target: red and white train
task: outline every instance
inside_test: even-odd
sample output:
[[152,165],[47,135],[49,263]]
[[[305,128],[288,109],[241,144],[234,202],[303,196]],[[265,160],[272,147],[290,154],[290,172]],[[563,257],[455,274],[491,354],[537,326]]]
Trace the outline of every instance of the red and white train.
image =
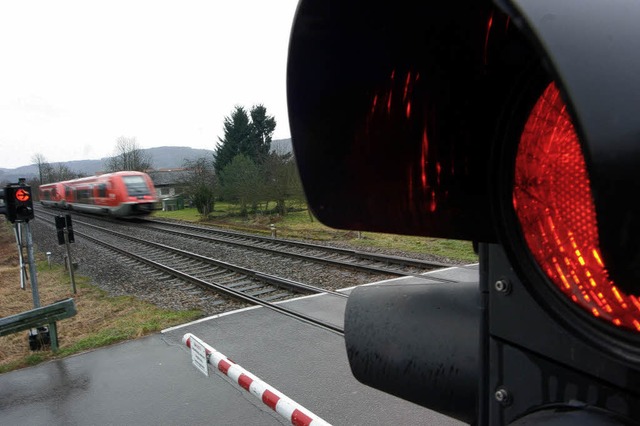
[[42,205],[63,208],[90,213],[108,215],[119,217],[131,217],[149,215],[157,206],[159,201],[151,178],[145,173],[134,171],[122,171],[118,172],[41,185],[39,189],[40,201]]

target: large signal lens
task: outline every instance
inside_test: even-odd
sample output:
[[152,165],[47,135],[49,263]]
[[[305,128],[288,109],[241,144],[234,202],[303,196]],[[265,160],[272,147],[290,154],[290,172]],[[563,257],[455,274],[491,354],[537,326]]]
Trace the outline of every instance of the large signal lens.
[[585,162],[577,134],[556,85],[551,83],[536,102],[525,125],[516,156],[513,204],[529,249],[541,268],[557,288],[575,303],[595,316],[621,327],[640,331],[640,302],[637,296],[623,293],[610,278],[601,255],[595,209]]
[[30,199],[30,193],[26,190],[22,188],[19,189],[15,191],[15,197],[18,201],[23,202],[28,202]]

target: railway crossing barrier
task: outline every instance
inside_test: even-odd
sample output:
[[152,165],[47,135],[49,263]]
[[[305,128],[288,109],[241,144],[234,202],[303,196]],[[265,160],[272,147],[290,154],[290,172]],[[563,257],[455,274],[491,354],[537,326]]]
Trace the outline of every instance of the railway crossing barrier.
[[4,336],[25,330],[41,327],[44,325],[49,325],[49,331],[51,348],[54,352],[58,350],[57,328],[56,321],[74,316],[77,312],[73,298],[69,298],[43,307],[39,307],[34,309],[0,319],[0,336]]
[[331,426],[327,422],[303,407],[240,366],[215,349],[192,334],[188,333],[183,336],[182,341],[187,347],[191,348],[193,362],[196,367],[208,375],[207,364],[211,365],[231,379],[239,386],[257,398],[292,424],[296,426]]

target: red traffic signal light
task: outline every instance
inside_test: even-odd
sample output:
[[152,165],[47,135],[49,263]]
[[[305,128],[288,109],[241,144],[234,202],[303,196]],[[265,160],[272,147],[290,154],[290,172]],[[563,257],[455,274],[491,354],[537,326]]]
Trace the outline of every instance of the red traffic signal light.
[[[384,289],[378,297],[357,288],[350,297],[344,326],[352,369],[359,380],[404,398],[403,371],[419,371],[425,386],[418,403],[479,424],[506,424],[524,419],[540,422],[540,414],[558,422],[569,418],[553,410],[579,411],[592,420],[640,421],[640,330],[640,207],[630,199],[640,186],[640,123],[635,116],[640,105],[640,34],[635,17],[640,16],[640,4],[630,0],[607,5],[593,0],[541,1],[502,0],[449,2],[301,0],[291,35],[288,68],[288,97],[293,145],[309,204],[321,221],[335,227],[473,240],[480,244],[480,272],[476,291],[468,289],[464,300],[482,300],[477,322],[480,340],[474,353],[479,361],[477,405],[456,408],[457,394],[468,397],[468,381],[456,384],[454,376],[437,375],[432,359],[452,360],[461,354],[446,351],[466,347],[459,332],[447,337],[452,345],[441,353],[413,343],[432,338],[431,324],[441,324],[440,307],[418,313],[397,303],[384,319],[366,307],[383,306],[393,289]],[[433,395],[429,377],[447,380],[449,402]],[[424,323],[399,339],[389,327],[403,321]],[[381,343],[394,340],[396,352],[413,354],[405,369]],[[450,306],[448,315],[470,318],[468,308]],[[415,390],[417,377],[406,376],[406,384]],[[399,284],[394,291],[406,292]]]
[[558,289],[575,303],[594,316],[619,326],[640,332],[640,307],[639,294],[628,294],[619,288],[609,275],[600,247],[598,225],[589,176],[577,133],[556,85],[552,83],[544,91],[534,106],[523,129],[516,156],[513,195],[513,204],[528,247],[539,266]]
[[20,188],[15,191],[15,197],[18,202],[23,202],[21,203],[27,202],[31,200],[31,196],[29,191],[28,191],[23,188]]
[[4,198],[6,206],[6,215],[9,221],[13,223],[17,221],[22,222],[28,222],[29,220],[34,218],[34,212],[30,186],[26,186],[17,184],[12,184],[5,187],[4,192]]

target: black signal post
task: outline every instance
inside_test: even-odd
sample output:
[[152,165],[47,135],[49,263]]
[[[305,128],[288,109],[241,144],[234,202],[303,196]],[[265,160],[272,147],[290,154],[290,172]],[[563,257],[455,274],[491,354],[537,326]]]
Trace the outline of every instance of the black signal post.
[[640,122],[636,116],[640,106],[640,29],[640,3],[630,0],[612,3],[593,0],[463,0],[456,2],[301,0],[290,37],[287,85],[290,120],[294,151],[309,204],[320,221],[337,228],[470,240],[478,247],[480,263],[477,280],[458,285],[377,285],[352,291],[345,316],[345,338],[351,369],[359,381],[472,424],[640,424],[640,207],[631,199],[640,186]]
[[23,265],[22,255],[23,249],[23,239],[26,240],[28,263],[30,274],[33,302],[35,308],[40,307],[40,301],[38,289],[37,276],[33,246],[33,238],[29,221],[34,218],[34,213],[31,187],[24,184],[24,179],[20,179],[19,183],[10,184],[5,187],[3,193],[4,207],[3,212],[9,221],[14,224],[16,240],[20,254],[21,270],[21,287],[24,288],[24,283],[26,279],[25,265]]
[[[4,214],[10,222],[14,223],[16,240],[19,253],[21,272],[21,286],[24,290],[27,276],[23,261],[23,245],[26,240],[31,285],[34,308],[35,309],[0,319],[0,335],[5,335],[29,329],[28,341],[31,350],[38,350],[49,344],[54,352],[58,350],[57,328],[56,321],[65,318],[75,315],[76,311],[73,299],[62,301],[41,308],[38,288],[37,273],[34,254],[32,233],[29,221],[35,217],[34,212],[31,188],[24,183],[25,179],[20,179],[19,183],[7,185],[0,193],[0,199],[4,202],[0,207],[0,213]],[[75,294],[75,283],[73,279],[73,272],[71,268],[73,288]],[[70,217],[67,227],[71,227]],[[71,231],[69,231],[70,239],[73,239]]]
[[77,294],[74,273],[74,269],[71,254],[70,243],[75,242],[71,216],[68,214],[64,216],[56,216],[55,221],[58,243],[60,245],[64,244],[66,249],[66,262],[69,272],[73,292]]

